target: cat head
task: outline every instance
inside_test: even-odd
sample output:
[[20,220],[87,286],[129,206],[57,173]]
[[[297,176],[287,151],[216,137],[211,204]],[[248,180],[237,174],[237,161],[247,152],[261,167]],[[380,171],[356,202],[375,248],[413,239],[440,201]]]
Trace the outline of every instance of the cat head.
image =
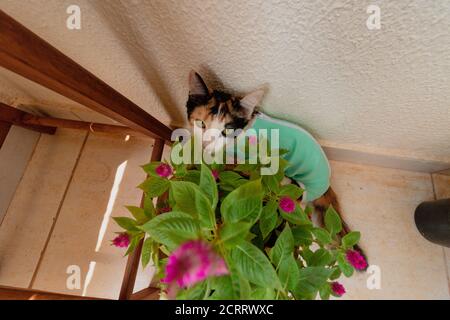
[[[214,150],[224,145],[227,139],[234,139],[236,130],[245,130],[246,128],[257,113],[257,107],[260,103],[264,95],[264,90],[260,89],[254,91],[242,97],[238,97],[218,90],[209,90],[205,83],[199,74],[192,70],[189,75],[189,97],[186,105],[188,119],[192,127],[196,126],[204,131],[213,129],[221,134],[215,139]],[[203,146],[212,145],[210,141],[203,141]]]

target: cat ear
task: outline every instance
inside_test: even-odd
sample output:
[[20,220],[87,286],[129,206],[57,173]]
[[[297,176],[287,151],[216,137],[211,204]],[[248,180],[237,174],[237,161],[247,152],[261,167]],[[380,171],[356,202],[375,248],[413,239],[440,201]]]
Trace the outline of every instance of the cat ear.
[[191,70],[189,74],[189,95],[208,95],[208,89],[205,83],[199,74],[193,70]]
[[258,89],[248,94],[243,98],[240,101],[240,105],[247,110],[247,114],[250,116],[253,112],[256,106],[258,106],[262,100],[263,97],[265,93],[265,91],[261,89]]

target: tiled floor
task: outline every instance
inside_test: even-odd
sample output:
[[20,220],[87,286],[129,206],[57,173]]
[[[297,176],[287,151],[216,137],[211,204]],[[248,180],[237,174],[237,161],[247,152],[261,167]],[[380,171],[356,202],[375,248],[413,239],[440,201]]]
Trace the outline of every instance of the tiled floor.
[[[128,140],[118,137],[91,135],[69,130],[61,130],[55,137],[42,136],[13,198],[0,229],[0,284],[73,294],[110,298],[117,298],[126,261],[122,256],[125,251],[110,247],[109,241],[119,229],[108,217],[125,214],[124,204],[139,204],[141,194],[135,187],[145,177],[139,166],[149,160],[152,140],[132,138]],[[351,227],[362,232],[362,245],[368,255],[370,263],[379,267],[381,288],[369,290],[366,285],[368,279],[373,280],[368,273],[360,273],[350,279],[341,279],[347,289],[346,299],[449,299],[448,277],[449,253],[446,260],[443,248],[426,241],[417,231],[413,219],[414,209],[420,202],[438,197],[450,197],[450,177],[426,174],[332,161],[333,177],[332,183],[341,200],[344,216]],[[139,272],[137,289],[146,287],[151,280],[152,269],[148,268]],[[74,284],[72,276],[79,270],[81,276],[79,288],[69,290],[67,283]]]
[[341,201],[343,214],[352,229],[361,231],[362,235],[361,245],[368,257],[370,264],[378,267],[380,278],[380,289],[368,289],[367,281],[372,282],[377,274],[359,273],[349,279],[341,279],[347,289],[346,299],[448,299],[449,295],[446,268],[442,247],[433,244],[425,240],[418,232],[414,223],[414,211],[417,205],[424,201],[434,199],[433,186],[430,174],[358,165],[341,162],[332,162],[332,183]]

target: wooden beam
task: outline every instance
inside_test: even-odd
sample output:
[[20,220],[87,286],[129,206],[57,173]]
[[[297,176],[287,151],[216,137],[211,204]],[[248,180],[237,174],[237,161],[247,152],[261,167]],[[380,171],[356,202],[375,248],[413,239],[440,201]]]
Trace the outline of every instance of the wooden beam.
[[37,124],[26,124],[23,122],[23,118],[30,114],[21,110],[12,107],[2,103],[0,103],[0,121],[7,122],[7,123],[19,126],[35,131],[42,133],[49,134],[54,134],[56,131],[56,127],[50,126],[44,126]]
[[46,126],[60,128],[65,128],[83,130],[90,131],[93,133],[103,133],[120,134],[134,136],[142,136],[149,137],[140,132],[125,126],[97,123],[92,123],[83,121],[46,117],[41,117],[28,114],[22,118],[22,123],[26,125],[33,125]]
[[0,121],[0,148],[2,147],[5,140],[8,134],[11,127],[11,124],[7,122]]
[[0,286],[0,300],[105,300],[103,299],[95,298],[70,295],[53,293],[35,290],[14,288],[10,287]]
[[132,300],[158,300],[159,298],[160,289],[158,288],[153,287],[149,287],[142,290],[132,294],[131,299]]
[[129,127],[155,138],[161,138],[166,141],[171,141],[171,129],[150,115],[131,101],[71,59],[6,14],[0,10],[0,66],[6,68],[83,105],[107,116]]
[[[119,300],[130,300],[132,297],[135,284],[136,277],[140,262],[141,253],[144,239],[142,239],[134,251],[128,257],[125,273],[123,279],[120,293]],[[160,139],[156,139],[154,143],[151,157],[151,161],[157,161],[161,160],[163,152],[164,145],[164,141]],[[143,205],[145,194],[143,194],[141,201],[141,208]]]
[[136,136],[147,136],[140,132],[125,126],[99,123],[92,123],[83,121],[37,116],[7,105],[0,102],[0,121],[2,121],[44,133],[48,133],[53,134],[57,128],[64,128],[84,130],[89,130],[94,133],[98,132],[129,135]]

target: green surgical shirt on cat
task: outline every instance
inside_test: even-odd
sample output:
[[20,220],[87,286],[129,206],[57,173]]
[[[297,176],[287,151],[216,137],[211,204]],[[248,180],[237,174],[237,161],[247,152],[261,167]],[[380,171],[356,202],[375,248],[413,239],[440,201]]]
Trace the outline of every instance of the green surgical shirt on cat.
[[328,160],[323,150],[317,141],[313,138],[311,134],[299,126],[288,122],[272,118],[262,113],[258,113],[251,127],[257,132],[261,129],[266,129],[269,141],[271,136],[270,129],[279,129],[279,148],[289,150],[282,157],[289,162],[289,166],[285,170],[285,175],[298,183],[306,189],[303,195],[303,201],[312,201],[323,195],[328,189],[330,185],[330,168]]

